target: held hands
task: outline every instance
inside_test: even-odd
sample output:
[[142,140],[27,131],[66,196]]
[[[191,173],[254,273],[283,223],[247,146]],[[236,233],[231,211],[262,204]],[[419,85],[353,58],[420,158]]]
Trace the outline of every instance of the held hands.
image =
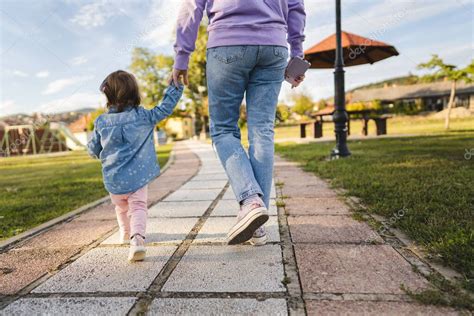
[[184,85],[188,85],[189,84],[188,75],[188,71],[186,70],[181,70],[173,68],[172,72],[169,79],[168,78],[168,83],[169,85],[172,81],[176,87],[178,87],[184,83]]

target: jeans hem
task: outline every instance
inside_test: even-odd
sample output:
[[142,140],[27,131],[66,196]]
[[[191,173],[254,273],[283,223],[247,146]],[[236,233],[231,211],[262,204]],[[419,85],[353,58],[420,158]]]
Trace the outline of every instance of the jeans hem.
[[247,198],[252,195],[257,194],[260,196],[263,196],[263,192],[259,189],[251,189],[239,195],[239,203],[246,199]]

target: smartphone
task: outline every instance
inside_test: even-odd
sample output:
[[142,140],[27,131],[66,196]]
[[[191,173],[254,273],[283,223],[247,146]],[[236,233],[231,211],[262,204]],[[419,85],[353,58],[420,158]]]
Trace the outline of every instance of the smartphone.
[[297,78],[305,74],[305,73],[309,68],[311,65],[311,63],[305,60],[300,57],[294,57],[289,61],[285,74],[285,80],[293,85],[297,85],[296,78]]

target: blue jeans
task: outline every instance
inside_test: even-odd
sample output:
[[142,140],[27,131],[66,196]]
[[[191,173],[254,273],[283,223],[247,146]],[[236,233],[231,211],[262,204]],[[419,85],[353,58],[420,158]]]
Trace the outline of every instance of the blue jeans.
[[[210,131],[214,146],[230,180],[232,188],[238,202],[242,201],[251,195],[259,194],[268,208],[273,173],[274,151],[274,124],[277,101],[287,64],[288,48],[280,46],[260,46],[247,45],[243,46],[224,46],[207,49],[207,76],[210,119]],[[246,97],[246,105],[249,147],[248,155],[241,144],[241,134],[238,124],[240,109],[244,96]]]

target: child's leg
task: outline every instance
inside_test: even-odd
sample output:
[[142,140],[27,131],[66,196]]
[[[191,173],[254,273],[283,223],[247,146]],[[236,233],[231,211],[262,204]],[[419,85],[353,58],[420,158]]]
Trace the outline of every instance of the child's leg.
[[128,211],[129,209],[128,200],[129,194],[124,194],[120,195],[110,194],[112,202],[115,206],[116,215],[120,231],[122,235],[126,235],[130,236],[130,215]]
[[128,199],[130,218],[131,236],[133,237],[136,233],[144,237],[146,232],[147,208],[147,184],[145,186],[130,195]]

